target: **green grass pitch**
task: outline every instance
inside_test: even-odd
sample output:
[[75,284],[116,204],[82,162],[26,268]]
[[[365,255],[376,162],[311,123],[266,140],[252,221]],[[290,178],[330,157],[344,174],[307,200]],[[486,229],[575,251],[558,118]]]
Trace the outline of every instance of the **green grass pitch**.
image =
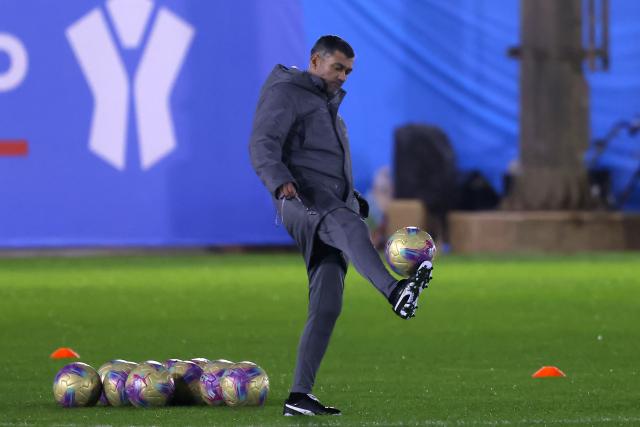
[[[0,427],[23,425],[180,426],[231,425],[235,426],[388,425],[468,426],[472,425],[640,425],[640,254],[583,255],[564,257],[472,257],[444,256],[436,260],[432,285],[423,296],[417,317],[407,322],[395,317],[386,301],[351,268],[347,278],[344,308],[317,379],[315,394],[326,403],[340,407],[345,415],[331,418],[282,418],[281,406],[290,385],[298,337],[305,321],[307,293],[306,276],[300,256],[293,254],[242,254],[162,257],[152,256],[0,260]],[[256,361],[270,374],[271,390],[265,408],[174,407],[157,409],[115,408],[104,407],[64,409],[54,404],[51,386],[55,373],[65,362],[49,360],[48,355],[59,346],[73,347],[94,368],[113,357],[134,360],[204,357]],[[556,365],[565,372],[568,378],[532,379],[531,374],[543,365]]]

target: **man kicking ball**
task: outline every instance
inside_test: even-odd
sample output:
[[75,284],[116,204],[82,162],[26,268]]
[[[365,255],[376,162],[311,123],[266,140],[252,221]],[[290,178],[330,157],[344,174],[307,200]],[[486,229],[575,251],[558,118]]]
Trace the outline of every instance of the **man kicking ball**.
[[388,299],[394,312],[404,320],[414,316],[420,294],[429,284],[433,265],[428,261],[423,262],[412,277],[397,281],[388,272],[371,242],[363,219],[368,216],[369,204],[353,187],[351,159],[345,123],[337,112],[346,92],[341,88],[353,69],[355,53],[345,40],[331,34],[318,38],[312,49],[308,69],[304,71],[277,64],[262,87],[254,119],[249,148],[253,167],[272,197],[280,220],[295,241],[305,260],[309,283],[309,297],[308,316],[299,344],[293,384],[283,409],[283,415],[340,415],[339,409],[325,406],[311,393],[316,374],[326,350],[336,321],[341,311],[345,275],[348,261]]

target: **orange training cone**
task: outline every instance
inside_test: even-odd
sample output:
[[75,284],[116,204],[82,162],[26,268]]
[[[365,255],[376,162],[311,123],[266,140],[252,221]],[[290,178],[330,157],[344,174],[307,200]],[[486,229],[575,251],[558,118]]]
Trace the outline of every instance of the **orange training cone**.
[[61,347],[54,351],[50,356],[50,358],[54,359],[73,358],[80,358],[79,354],[72,349],[67,347]]
[[532,375],[533,378],[558,377],[566,377],[565,373],[563,372],[558,368],[554,366],[544,366],[541,368]]

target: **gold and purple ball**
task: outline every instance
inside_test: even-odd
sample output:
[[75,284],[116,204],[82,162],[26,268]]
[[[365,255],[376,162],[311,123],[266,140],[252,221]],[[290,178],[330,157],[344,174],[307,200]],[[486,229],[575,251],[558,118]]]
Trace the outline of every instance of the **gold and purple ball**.
[[391,235],[386,244],[385,250],[385,254],[387,262],[393,271],[402,276],[407,277],[412,275],[423,261],[432,261],[436,252],[436,247],[432,238],[429,234],[417,227],[404,227]]
[[109,405],[114,406],[123,406],[130,405],[130,403],[126,393],[126,383],[129,374],[138,364],[131,362],[123,361],[121,362],[117,362],[112,364],[110,369],[107,370],[102,378],[103,388],[103,393]]
[[249,377],[249,382],[247,385],[247,398],[246,405],[251,406],[262,406],[265,404],[269,390],[270,385],[267,373],[259,366],[251,362],[247,362],[255,367],[253,369],[249,367],[250,372]]
[[174,379],[175,389],[172,403],[179,405],[199,404],[203,402],[200,392],[200,378],[203,372],[202,368],[193,362],[174,359],[170,359],[165,363],[168,369],[170,376]]
[[225,403],[229,406],[261,406],[265,403],[269,390],[269,380],[265,371],[253,362],[241,362],[233,365],[227,369],[220,381],[223,396]]
[[123,359],[114,359],[107,362],[106,362],[99,367],[97,371],[102,380],[103,377],[105,372],[110,369],[114,364],[123,363],[132,363],[134,362],[129,362]]
[[190,360],[190,361],[195,363],[203,369],[208,364],[212,362],[210,360],[206,358],[198,357],[199,358],[194,358]]
[[[122,359],[115,359],[107,362],[100,366],[97,371],[104,386],[104,376],[107,370],[109,370],[114,363],[121,363],[126,361]],[[99,399],[98,404],[103,406],[105,405],[109,405],[109,403],[104,392],[104,387]]]
[[202,374],[199,383],[200,394],[204,402],[212,406],[217,406],[225,404],[220,384],[220,380],[223,376],[227,368],[233,365],[233,362],[224,359],[220,359],[209,363],[204,366]]
[[60,369],[54,378],[53,387],[54,398],[58,403],[64,407],[75,407],[92,406],[96,404],[100,396],[102,389],[102,384],[99,376],[96,370],[89,365],[81,362],[76,362],[67,365]]
[[146,361],[135,367],[129,374],[125,384],[127,398],[135,407],[165,406],[172,397],[175,387],[174,382],[170,375],[168,370],[160,363],[156,361]]
[[106,396],[104,387],[105,383],[105,375],[107,371],[111,369],[114,365],[119,364],[127,364],[132,366],[136,366],[136,363],[127,361],[123,359],[114,359],[105,363],[99,367],[97,371],[100,377],[103,387],[98,403],[98,405],[103,406],[110,405],[109,401]]
[[176,363],[182,361],[181,359],[173,358],[171,359],[167,359],[163,364],[163,366],[167,369],[168,369]]

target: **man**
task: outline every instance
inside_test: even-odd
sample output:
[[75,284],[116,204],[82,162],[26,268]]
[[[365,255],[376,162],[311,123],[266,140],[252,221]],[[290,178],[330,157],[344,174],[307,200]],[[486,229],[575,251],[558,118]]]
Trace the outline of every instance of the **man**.
[[299,345],[293,385],[283,410],[283,415],[338,415],[341,411],[323,405],[311,392],[319,366],[328,345],[331,334],[341,309],[344,281],[348,261],[387,298],[396,314],[405,320],[413,317],[420,292],[429,284],[432,268],[430,261],[424,262],[411,278],[396,281],[388,272],[370,241],[368,230],[363,220],[368,214],[368,203],[353,187],[350,152],[345,124],[337,112],[346,92],[341,88],[353,68],[355,54],[350,45],[340,37],[329,35],[320,38],[313,47],[307,72],[277,64],[262,87],[253,125],[249,148],[252,166],[273,197],[278,217],[301,250],[306,263],[309,282],[309,300],[308,317]]

